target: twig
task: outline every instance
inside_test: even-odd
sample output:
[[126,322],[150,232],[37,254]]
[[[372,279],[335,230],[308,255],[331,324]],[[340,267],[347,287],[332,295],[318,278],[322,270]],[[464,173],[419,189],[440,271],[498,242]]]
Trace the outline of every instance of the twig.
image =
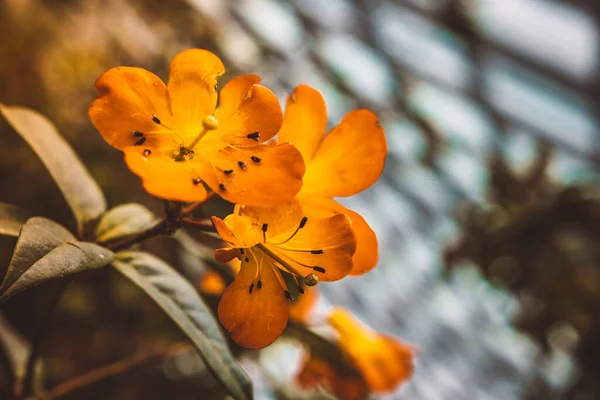
[[166,234],[172,232],[172,227],[171,222],[166,218],[164,218],[153,226],[143,231],[130,235],[124,237],[116,241],[109,243],[104,244],[105,246],[114,251],[119,251],[150,238],[163,234]]
[[60,300],[60,299],[66,288],[74,276],[69,276],[61,281],[59,286],[50,302],[49,306],[38,328],[35,336],[32,342],[32,348],[27,362],[26,371],[22,386],[22,392],[16,394],[21,398],[28,398],[33,393],[35,384],[35,367],[43,340],[53,316],[54,311]]
[[183,218],[182,221],[184,225],[187,225],[194,228],[204,232],[211,232],[215,233],[216,231],[215,227],[213,225],[210,221],[204,220],[201,221],[195,220],[188,218]]
[[110,377],[118,375],[134,368],[148,362],[165,359],[182,354],[190,350],[192,346],[186,343],[178,343],[167,347],[157,348],[136,354],[130,357],[107,365],[83,374],[64,382],[45,392],[36,397],[43,400],[50,400],[62,397],[72,392],[93,384]]

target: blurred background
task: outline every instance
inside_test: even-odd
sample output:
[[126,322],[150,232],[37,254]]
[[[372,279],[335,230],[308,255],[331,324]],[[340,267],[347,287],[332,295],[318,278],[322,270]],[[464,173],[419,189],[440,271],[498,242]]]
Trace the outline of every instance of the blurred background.
[[[161,215],[162,203],[144,193],[139,180],[125,168],[120,152],[107,146],[87,118],[87,107],[96,94],[92,84],[103,71],[122,64],[144,67],[166,80],[170,59],[182,49],[202,46],[221,56],[228,70],[221,83],[240,73],[255,73],[283,100],[295,85],[307,82],[325,93],[332,126],[350,109],[365,107],[379,113],[388,138],[389,154],[383,178],[369,190],[341,202],[363,214],[379,235],[380,266],[367,275],[320,286],[327,302],[347,307],[370,326],[414,344],[420,349],[414,378],[389,398],[400,399],[600,399],[600,194],[598,190],[600,158],[598,117],[600,111],[599,36],[600,2],[594,0],[219,0],[127,1],[107,0],[0,0],[0,103],[29,106],[48,116],[76,150],[106,193],[109,205],[139,201]],[[59,306],[42,351],[48,367],[45,380],[50,386],[83,372],[126,357],[159,341],[184,340],[155,304],[116,273],[104,269],[77,276]],[[223,394],[195,357],[187,356],[144,365],[64,397],[70,399],[164,399],[221,398]],[[0,121],[0,201],[16,204],[74,228],[71,213],[41,162],[4,121]],[[32,339],[56,283],[48,283],[14,298],[2,306],[6,318],[25,338]],[[152,240],[146,247],[185,270],[193,270],[193,262],[168,238]],[[267,384],[273,379],[249,364],[258,398],[276,397]],[[0,236],[0,269],[6,269],[15,240]],[[0,398],[8,391],[4,373],[0,379]],[[285,365],[285,354],[272,350],[272,357]]]

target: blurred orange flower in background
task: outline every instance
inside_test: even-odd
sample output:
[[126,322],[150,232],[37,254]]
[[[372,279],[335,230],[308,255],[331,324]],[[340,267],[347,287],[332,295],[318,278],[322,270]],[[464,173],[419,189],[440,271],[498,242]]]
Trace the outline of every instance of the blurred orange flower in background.
[[317,287],[306,287],[302,296],[300,296],[292,303],[290,311],[290,319],[301,323],[305,323],[309,322],[311,312],[313,311],[319,298],[319,291]]
[[95,84],[98,96],[89,107],[89,116],[106,141],[125,153],[125,160],[129,168],[142,178],[145,189],[155,196],[171,200],[197,202],[205,200],[208,194],[206,185],[229,202],[268,207],[289,200],[300,190],[304,168],[301,154],[290,144],[260,144],[274,137],[281,125],[282,115],[278,99],[269,89],[257,84],[261,80],[255,75],[245,75],[234,78],[222,88],[217,108],[217,78],[226,71],[221,60],[211,52],[199,49],[189,49],[178,54],[172,61],[168,86],[148,70],[132,67],[117,67],[109,70],[99,77]]
[[218,307],[218,314],[222,324],[230,333],[235,342],[247,348],[262,348],[272,343],[283,331],[287,324],[292,297],[282,276],[282,271],[290,274],[296,282],[298,289],[302,294],[304,284],[313,285],[320,281],[336,281],[347,275],[352,267],[352,259],[356,246],[356,240],[348,217],[340,213],[326,218],[307,218],[297,200],[293,200],[272,208],[257,208],[236,205],[234,213],[223,219],[212,217],[215,228],[228,247],[215,250],[215,258],[220,262],[228,262],[237,257],[242,260],[239,274],[224,292]]
[[301,387],[307,388],[322,385],[341,399],[366,399],[369,393],[387,393],[393,391],[412,376],[414,370],[413,361],[415,352],[413,348],[392,337],[376,332],[361,324],[346,310],[339,308],[334,308],[329,316],[328,321],[338,334],[338,344],[343,353],[356,368],[363,380],[350,376],[345,376],[325,361],[312,356],[308,357],[296,379]]
[[384,168],[387,146],[384,132],[376,115],[370,111],[363,109],[350,112],[326,136],[327,116],[326,105],[322,95],[318,91],[307,85],[299,85],[288,97],[282,127],[278,134],[279,142],[292,142],[302,154],[306,165],[306,172],[301,190],[297,196],[308,217],[328,217],[337,213],[343,213],[351,218],[354,231],[357,237],[357,247],[353,262],[354,266],[350,274],[359,275],[371,270],[376,266],[378,258],[378,245],[376,235],[361,215],[339,204],[333,197],[343,197],[356,194],[371,186],[380,176]]

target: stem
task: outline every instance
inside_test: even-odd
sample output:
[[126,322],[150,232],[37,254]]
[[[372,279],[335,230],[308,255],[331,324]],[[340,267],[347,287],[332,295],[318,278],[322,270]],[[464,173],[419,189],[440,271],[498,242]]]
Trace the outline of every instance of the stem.
[[190,350],[192,346],[185,343],[179,343],[167,347],[151,349],[145,352],[141,352],[130,357],[107,365],[78,376],[60,384],[38,396],[40,399],[49,400],[58,398],[107,378],[118,375],[145,363],[156,360],[161,360],[178,355]]
[[256,246],[269,256],[279,263],[293,274],[305,280],[306,276],[302,275],[298,270],[293,267],[287,262],[280,257],[280,256],[273,252],[267,247],[262,243],[258,243]]
[[60,299],[66,288],[74,276],[69,276],[61,281],[59,286],[50,302],[49,306],[38,328],[35,336],[32,342],[32,348],[27,363],[25,376],[23,382],[21,398],[28,398],[33,393],[35,384],[35,367],[39,354],[42,342],[53,316],[54,311],[60,300]]
[[200,221],[195,220],[188,218],[183,218],[182,222],[186,225],[193,227],[201,231],[206,232],[211,232],[216,233],[216,230],[213,225],[212,222],[206,220]]
[[157,223],[153,226],[145,230],[122,238],[118,240],[111,243],[105,244],[110,250],[117,251],[122,250],[145,240],[162,234],[168,234],[171,230],[171,224],[168,219],[162,219]]

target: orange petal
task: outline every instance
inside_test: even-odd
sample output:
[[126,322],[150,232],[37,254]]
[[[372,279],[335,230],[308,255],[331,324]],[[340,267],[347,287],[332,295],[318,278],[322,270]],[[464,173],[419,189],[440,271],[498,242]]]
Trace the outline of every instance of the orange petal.
[[413,348],[389,336],[380,334],[361,324],[346,311],[340,308],[335,308],[329,316],[329,322],[340,335],[339,342],[343,352],[350,357],[372,391],[377,392],[389,392],[394,390],[413,375],[414,368],[413,364],[414,352]]
[[330,363],[317,357],[309,356],[305,361],[296,379],[301,388],[313,388],[317,386],[322,385],[339,399],[350,400],[366,400],[369,395],[369,389],[364,381],[361,377],[349,376],[343,376],[338,372],[334,368]]
[[305,276],[311,273],[316,274],[320,281],[329,282],[339,280],[348,274],[352,268],[352,257],[356,248],[356,239],[353,232],[350,219],[342,214],[337,214],[328,218],[320,219],[309,218],[302,229],[299,229],[291,239],[289,234],[284,234],[272,239],[267,243],[267,247],[288,262]]
[[[220,321],[231,334],[233,341],[246,348],[259,349],[267,346],[277,339],[286,327],[289,313],[290,305],[276,276],[270,260],[258,250],[249,254],[249,262],[244,262],[234,282],[228,286],[222,297],[218,307],[218,313]],[[260,276],[261,286],[260,289],[258,283],[257,269],[260,264],[261,272]]]
[[240,256],[240,249],[238,248],[231,248],[227,247],[229,248],[224,248],[216,249],[214,252],[214,256],[216,261],[220,263],[227,263]]
[[307,85],[298,85],[287,99],[284,117],[282,126],[278,134],[279,143],[290,142],[296,146],[303,156],[307,164],[311,160],[327,128],[327,113],[325,101],[320,92],[313,88]]
[[258,232],[261,237],[263,236],[263,225],[265,229],[264,236],[267,240],[285,233],[290,233],[298,227],[302,219],[305,215],[297,199],[294,199],[270,208],[259,207],[237,206],[236,208],[238,217],[249,220],[254,229]]
[[387,145],[383,129],[379,125],[378,117],[371,112],[363,109],[350,112],[342,120],[340,124],[332,129],[325,137],[312,160],[308,163],[302,191],[303,194],[315,194],[328,197],[353,195],[371,186],[378,178],[383,170],[387,151]]
[[[254,75],[243,75],[233,79],[224,86],[220,93],[219,108],[215,111],[215,116],[219,122],[219,128],[215,132],[211,132],[208,137],[216,138],[237,146],[253,146],[271,139],[277,132],[281,126],[282,120],[282,111],[277,97],[266,87],[257,84],[261,79]],[[257,140],[253,140],[247,136],[253,134]]]
[[220,59],[210,51],[199,49],[188,49],[175,56],[171,63],[168,87],[172,102],[172,108],[175,121],[173,127],[186,139],[193,138],[200,134],[202,127],[202,122],[205,117],[213,114],[216,106],[217,98],[216,86],[218,77],[224,74],[225,69]]
[[225,281],[224,283],[223,279],[220,274],[214,271],[207,271],[201,278],[198,287],[202,293],[209,295],[216,296],[220,296],[226,288]]
[[304,287],[304,294],[301,295],[292,303],[290,311],[290,319],[298,322],[305,323],[309,320],[310,314],[316,305],[319,298],[319,292],[317,287]]
[[198,182],[199,175],[186,163],[174,161],[171,155],[166,155],[158,153],[153,153],[146,157],[136,148],[130,148],[125,151],[125,160],[129,168],[136,174],[142,178],[144,187],[149,193],[158,197],[170,200],[188,202],[200,202],[205,200],[207,196],[207,191],[199,180]]
[[[291,144],[272,145],[259,145],[241,150],[231,147],[218,152],[210,159],[211,166],[197,168],[202,169],[211,168],[211,172],[202,178],[215,192],[229,202],[233,203],[259,207],[271,207],[289,200],[294,197],[301,187],[305,166],[301,155]],[[192,163],[196,166],[196,159]]]
[[[153,115],[168,123],[171,119],[170,99],[165,84],[155,75],[150,72],[140,68],[128,67],[118,67],[109,70],[101,75],[96,82],[97,98],[93,101],[88,110],[90,119],[108,143],[116,148],[123,149],[133,145],[140,140],[141,136],[135,136],[132,132],[148,133],[162,128],[152,120]],[[154,135],[145,145],[154,148],[163,147]],[[168,132],[160,136],[160,140],[169,144],[175,140],[174,136]]]
[[352,224],[352,228],[356,236],[357,242],[357,246],[353,258],[353,267],[349,275],[355,276],[363,274],[371,270],[377,265],[378,259],[378,241],[375,233],[361,215],[345,207],[333,199],[324,197],[316,196],[302,195],[298,197],[303,208],[307,215],[321,218],[327,216],[337,213],[342,213],[350,217]]

